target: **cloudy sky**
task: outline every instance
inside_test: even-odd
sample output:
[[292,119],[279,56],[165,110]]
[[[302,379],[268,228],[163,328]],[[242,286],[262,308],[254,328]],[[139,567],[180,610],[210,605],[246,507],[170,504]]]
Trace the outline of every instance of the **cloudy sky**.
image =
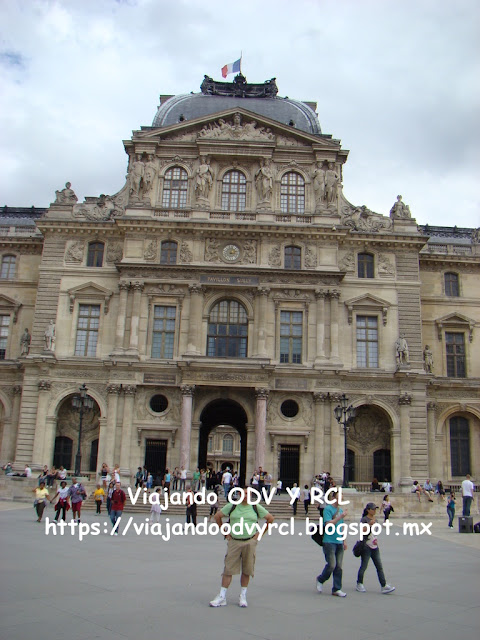
[[478,178],[480,174],[479,157],[480,49],[478,43],[480,7],[478,0],[271,0],[231,2],[199,0],[1,0],[0,5],[0,137],[1,155],[0,206],[46,206],[68,179],[80,198],[118,191],[123,186],[127,162],[121,141],[142,125],[151,125],[160,95],[197,91],[205,73],[219,80],[221,67],[243,55],[243,72],[251,83],[276,77],[280,95],[317,102],[322,131],[342,140],[343,147],[351,151],[344,172],[344,194],[350,201],[386,215],[400,193],[419,223],[480,227]]

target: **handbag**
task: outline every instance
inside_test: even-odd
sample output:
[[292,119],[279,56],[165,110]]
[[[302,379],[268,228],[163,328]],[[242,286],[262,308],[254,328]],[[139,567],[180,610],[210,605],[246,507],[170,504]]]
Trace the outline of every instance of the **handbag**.
[[352,550],[353,555],[356,557],[361,557],[365,548],[366,542],[366,541],[362,539],[363,540],[358,540],[355,544]]
[[318,528],[317,529],[315,533],[311,535],[311,539],[317,544],[320,546],[323,546],[323,532],[320,532]]

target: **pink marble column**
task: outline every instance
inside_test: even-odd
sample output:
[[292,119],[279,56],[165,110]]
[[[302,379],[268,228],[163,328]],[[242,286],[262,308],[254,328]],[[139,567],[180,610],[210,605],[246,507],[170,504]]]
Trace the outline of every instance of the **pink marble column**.
[[258,388],[255,390],[256,402],[255,425],[255,469],[265,466],[265,452],[266,430],[267,402],[269,390],[265,388]]
[[190,467],[190,458],[191,438],[192,420],[193,398],[195,390],[195,385],[181,385],[182,401],[182,411],[181,413],[182,423],[180,445],[180,468],[184,467],[187,471]]

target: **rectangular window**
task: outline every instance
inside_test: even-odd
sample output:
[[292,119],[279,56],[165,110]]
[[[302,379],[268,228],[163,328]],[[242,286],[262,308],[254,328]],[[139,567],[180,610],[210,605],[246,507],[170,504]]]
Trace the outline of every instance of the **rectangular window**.
[[464,333],[453,333],[445,332],[446,347],[447,367],[447,377],[463,378],[466,377]]
[[154,310],[152,349],[152,358],[172,358],[174,350],[175,323],[176,317],[176,307],[155,305]]
[[301,364],[302,360],[302,345],[303,323],[303,316],[302,312],[292,312],[282,311],[280,315],[280,363]]
[[10,315],[0,315],[0,360],[6,359],[6,352],[8,336],[10,323]]
[[357,316],[356,321],[357,357],[357,367],[362,368],[374,368],[378,367],[378,336],[377,317],[365,316]]
[[84,356],[95,357],[98,338],[100,315],[100,305],[81,305],[79,307],[76,342],[75,355],[80,356]]

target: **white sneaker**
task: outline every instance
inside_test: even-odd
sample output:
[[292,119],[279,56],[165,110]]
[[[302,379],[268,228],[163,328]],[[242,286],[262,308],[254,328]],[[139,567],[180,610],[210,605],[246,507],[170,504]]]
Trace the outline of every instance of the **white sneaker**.
[[366,592],[366,589],[362,583],[357,583],[356,587],[356,591],[361,592]]
[[239,606],[243,608],[249,607],[246,599],[246,595],[240,594],[239,599]]
[[317,592],[322,593],[323,589],[323,584],[316,579],[316,586]]
[[209,603],[211,607],[215,607],[226,606],[227,604],[226,598],[223,597],[219,594]]
[[395,589],[396,588],[387,584],[383,587],[382,586],[381,593],[383,594],[387,594],[393,592]]
[[346,593],[341,590],[336,590],[338,591],[332,592],[332,596],[345,597],[348,595]]

